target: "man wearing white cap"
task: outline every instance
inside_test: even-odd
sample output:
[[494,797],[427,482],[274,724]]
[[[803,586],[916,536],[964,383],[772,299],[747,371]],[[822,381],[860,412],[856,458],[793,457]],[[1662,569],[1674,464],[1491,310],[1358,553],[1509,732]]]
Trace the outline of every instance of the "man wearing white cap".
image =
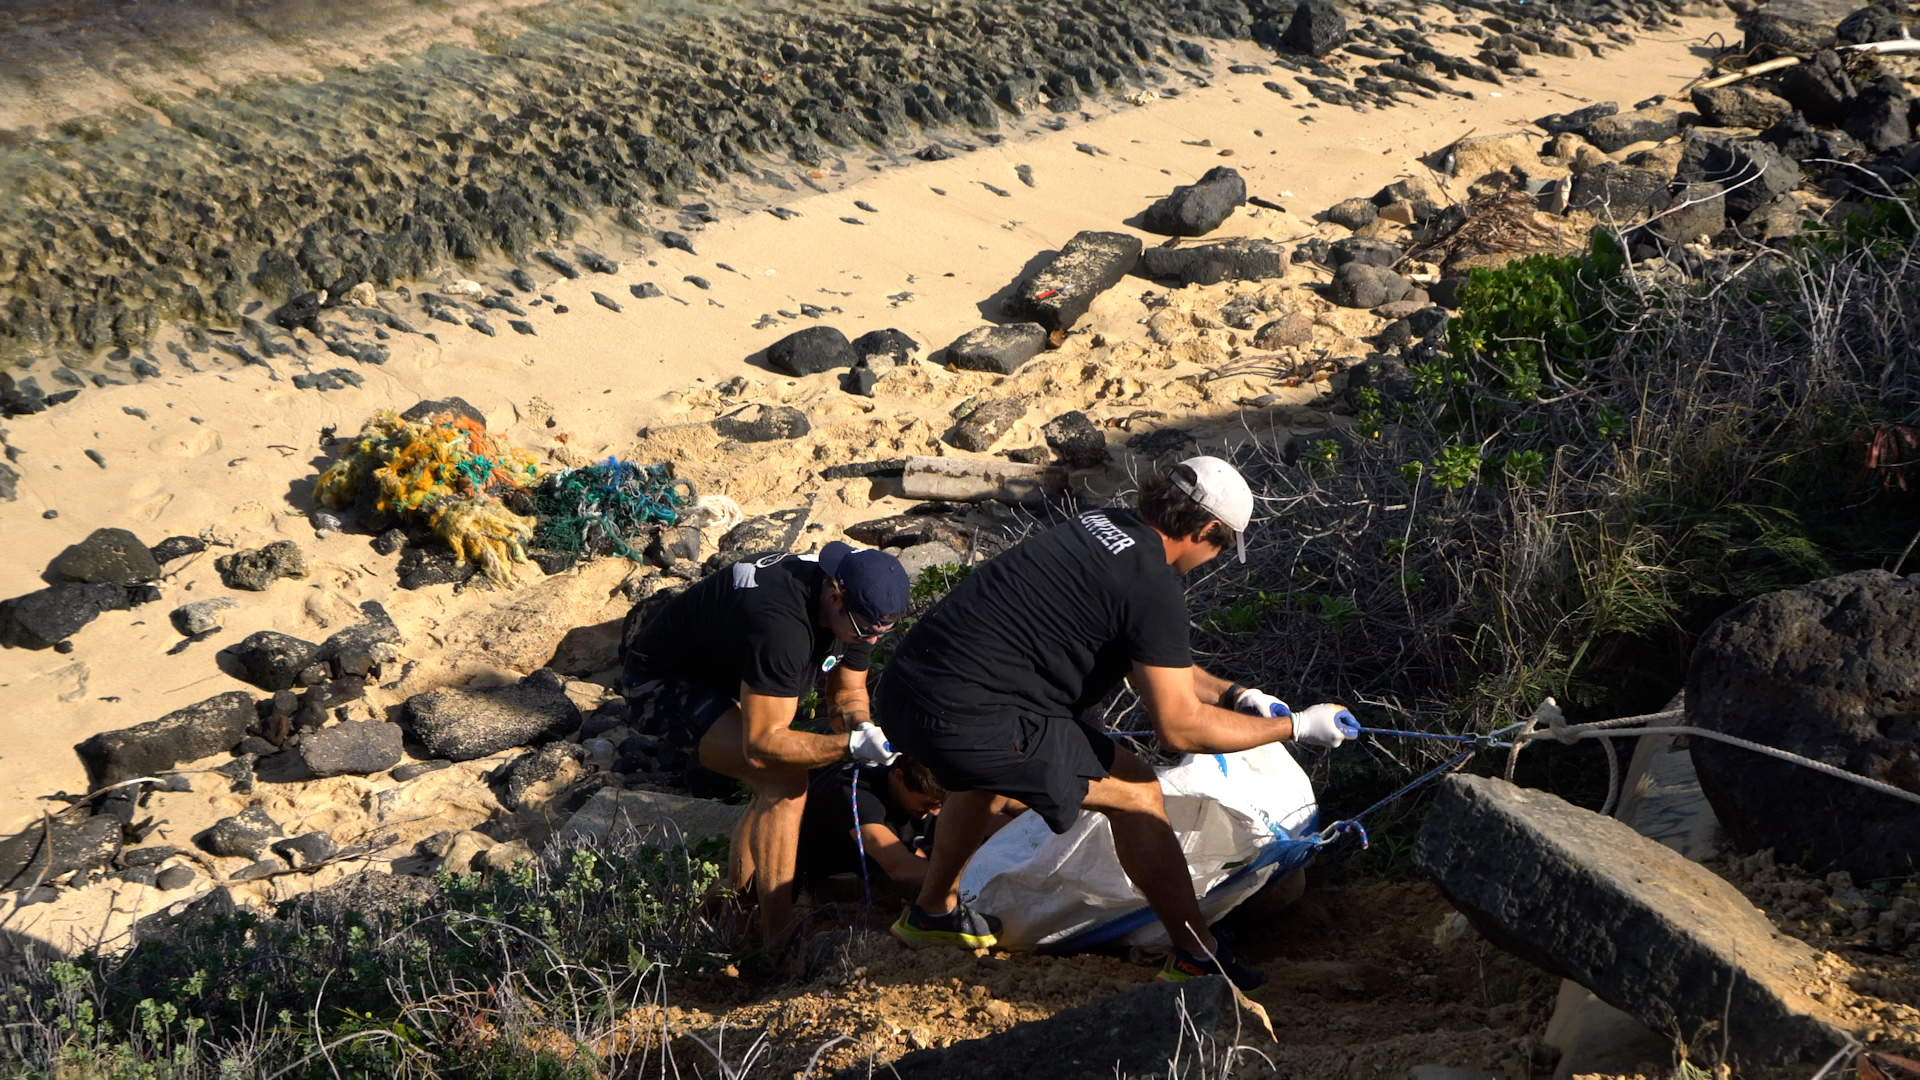
[[1227,461],[1203,455],[1142,481],[1137,512],[1118,508],[1088,511],[1010,549],[980,568],[909,630],[876,689],[875,712],[893,748],[925,763],[948,791],[923,889],[892,929],[896,937],[915,947],[938,944],[984,947],[995,943],[995,921],[960,902],[956,883],[979,844],[994,795],[1023,801],[1057,833],[1066,831],[1086,808],[1109,816],[1120,864],[1165,926],[1175,946],[1161,978],[1174,981],[1221,972],[1246,991],[1263,984],[1265,975],[1237,963],[1207,929],[1153,769],[1081,717],[1125,677],[1139,695],[1162,747],[1178,752],[1227,754],[1286,739],[1332,748],[1358,731],[1339,705],[1320,705],[1295,716],[1274,696],[1221,679],[1193,665],[1182,575],[1233,547],[1243,562],[1254,499],[1244,479]]

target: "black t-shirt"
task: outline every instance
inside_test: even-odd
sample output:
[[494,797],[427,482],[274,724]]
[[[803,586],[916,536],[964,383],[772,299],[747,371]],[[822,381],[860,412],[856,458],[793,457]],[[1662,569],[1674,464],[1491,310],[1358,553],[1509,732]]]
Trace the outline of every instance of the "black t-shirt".
[[[803,697],[838,644],[831,630],[817,624],[817,605],[829,579],[813,555],[776,554],[742,561],[705,578],[669,601],[634,637],[627,650],[625,669],[629,684],[649,679],[678,679],[713,687],[732,698],[743,684],[768,697]],[[873,647],[862,640],[845,647],[839,662],[856,672],[869,669]]]
[[1095,704],[1129,672],[1133,663],[1178,668],[1192,665],[1187,610],[1180,576],[1167,562],[1160,535],[1129,510],[1117,508],[1085,512],[1019,544],[980,567],[912,627],[890,661],[885,678],[899,681],[926,711],[957,719],[1016,711],[1038,716],[1074,718]]
[[[798,875],[803,882],[815,882],[837,873],[860,873],[860,852],[853,834],[856,827],[872,824],[885,825],[913,850],[924,852],[930,839],[931,816],[918,819],[892,802],[888,780],[894,767],[861,767],[850,763],[822,768],[811,777],[800,833],[797,858]],[[868,872],[879,873],[877,863]]]

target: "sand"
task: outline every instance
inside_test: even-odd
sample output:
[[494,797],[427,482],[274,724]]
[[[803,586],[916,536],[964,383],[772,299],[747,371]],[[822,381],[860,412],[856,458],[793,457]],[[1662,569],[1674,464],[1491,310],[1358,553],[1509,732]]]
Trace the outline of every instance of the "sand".
[[[614,455],[673,461],[706,492],[730,495],[753,514],[812,502],[812,546],[852,522],[900,512],[908,505],[862,481],[818,482],[820,466],[913,453],[957,454],[941,440],[956,407],[989,396],[1019,396],[1029,413],[995,449],[1039,445],[1038,426],[1066,409],[1085,408],[1117,442],[1164,424],[1193,429],[1204,445],[1327,425],[1314,368],[1369,351],[1359,338],[1384,324],[1369,313],[1333,309],[1304,287],[1326,275],[1298,267],[1283,282],[1169,290],[1134,277],[1102,297],[1064,345],[1007,380],[916,363],[885,372],[875,400],[846,395],[831,374],[792,380],[765,367],[764,347],[812,319],[755,329],[762,316],[815,303],[848,335],[897,326],[931,352],[999,313],[998,302],[1031,263],[1082,229],[1123,229],[1153,199],[1221,163],[1240,169],[1252,192],[1287,209],[1242,208],[1215,236],[1338,237],[1346,231],[1311,219],[1324,206],[1428,170],[1419,158],[1463,136],[1520,129],[1528,118],[1612,99],[1625,105],[1677,89],[1700,70],[1699,43],[1731,22],[1697,19],[1593,61],[1537,57],[1542,76],[1452,99],[1363,114],[1310,102],[1290,76],[1226,75],[1227,63],[1262,59],[1251,43],[1218,43],[1218,80],[1052,132],[1032,131],[945,161],[872,171],[855,159],[780,204],[802,215],[734,214],[692,235],[698,256],[589,229],[575,241],[618,259],[622,270],[544,286],[566,314],[530,308],[540,336],[487,336],[406,314],[442,342],[397,333],[389,364],[357,367],[363,388],[303,392],[255,367],[189,375],[168,362],[163,379],[84,391],[75,402],[7,423],[22,475],[18,501],[0,505],[9,556],[0,567],[0,596],[30,592],[59,550],[103,525],[131,528],[150,544],[172,534],[202,534],[244,548],[289,538],[304,547],[313,574],[257,594],[225,590],[211,566],[220,548],[170,565],[161,602],[104,616],[75,636],[72,654],[0,650],[0,832],[36,822],[45,794],[86,787],[73,744],[242,685],[217,669],[213,653],[256,630],[274,629],[315,640],[357,618],[357,603],[380,599],[404,629],[413,676],[370,700],[381,709],[441,679],[506,678],[539,665],[567,627],[616,617],[625,604],[612,590],[639,569],[618,564],[533,586],[542,593],[396,589],[393,563],[352,533],[317,538],[306,516],[324,428],[350,435],[373,410],[458,394],[557,467]],[[1218,305],[1234,295],[1267,295],[1316,319],[1312,343],[1271,357],[1249,351],[1246,333],[1219,326]],[[796,442],[725,448],[704,421],[751,402],[800,404],[815,430]],[[180,639],[166,619],[173,606],[217,595],[238,600],[220,635],[169,656]],[[489,629],[545,622],[502,652]],[[634,300],[627,285],[652,280],[668,295]],[[765,188],[718,193],[723,204],[765,197]],[[1261,87],[1269,76],[1295,88],[1290,102]],[[1125,481],[1112,472],[1083,478],[1097,491]],[[351,364],[314,348],[315,368]],[[594,289],[625,306],[618,314],[593,302]],[[501,280],[498,266],[470,272],[483,283]],[[1236,361],[1250,374],[1211,379]],[[1258,410],[1239,404],[1272,393]]]

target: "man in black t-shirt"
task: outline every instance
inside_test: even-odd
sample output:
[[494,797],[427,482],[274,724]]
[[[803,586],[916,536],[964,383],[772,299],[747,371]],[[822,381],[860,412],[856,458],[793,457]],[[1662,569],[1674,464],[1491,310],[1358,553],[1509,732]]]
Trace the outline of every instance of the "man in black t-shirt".
[[1125,677],[1139,695],[1162,747],[1179,753],[1228,753],[1287,739],[1330,747],[1358,733],[1350,713],[1335,704],[1316,706],[1295,717],[1278,698],[1214,676],[1192,664],[1181,576],[1235,545],[1243,562],[1254,497],[1240,474],[1219,457],[1196,457],[1142,483],[1137,513],[1118,508],[1088,511],[1016,546],[982,566],[909,630],[876,691],[875,708],[894,747],[929,766],[948,793],[922,893],[893,926],[894,935],[913,947],[945,943],[977,948],[995,943],[993,921],[959,903],[957,880],[981,839],[994,795],[1025,801],[1056,833],[1065,832],[1086,808],[1109,816],[1120,865],[1166,927],[1175,948],[1162,978],[1170,981],[1223,972],[1244,990],[1259,986],[1266,977],[1233,961],[1207,930],[1153,770],[1082,717]]
[[[726,886],[742,893],[751,883],[759,899],[761,926],[768,943],[779,943],[791,929],[796,847],[810,769],[849,759],[878,766],[895,758],[881,731],[870,722],[866,681],[873,645],[909,604],[909,584],[904,570],[893,555],[834,541],[815,556],[780,553],[739,562],[688,587],[633,633],[624,650],[622,686],[632,724],[697,752],[702,766],[745,783],[754,795],[732,838]],[[792,730],[799,701],[828,672],[823,699],[834,735]]]
[[818,770],[811,780],[799,838],[798,876],[803,886],[820,893],[834,875],[862,873],[862,843],[867,864],[866,873],[888,883],[902,896],[916,896],[923,882],[932,823],[946,792],[924,766],[903,758],[888,766],[866,767],[851,762]]

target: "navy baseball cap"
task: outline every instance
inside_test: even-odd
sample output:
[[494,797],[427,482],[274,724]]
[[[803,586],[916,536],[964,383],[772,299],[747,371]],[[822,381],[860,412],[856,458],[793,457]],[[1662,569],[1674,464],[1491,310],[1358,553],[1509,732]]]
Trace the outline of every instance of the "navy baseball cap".
[[849,608],[869,624],[886,624],[904,613],[910,603],[910,584],[905,569],[893,555],[879,549],[856,549],[843,541],[832,541],[824,545],[819,555],[819,563],[828,576],[838,582]]

